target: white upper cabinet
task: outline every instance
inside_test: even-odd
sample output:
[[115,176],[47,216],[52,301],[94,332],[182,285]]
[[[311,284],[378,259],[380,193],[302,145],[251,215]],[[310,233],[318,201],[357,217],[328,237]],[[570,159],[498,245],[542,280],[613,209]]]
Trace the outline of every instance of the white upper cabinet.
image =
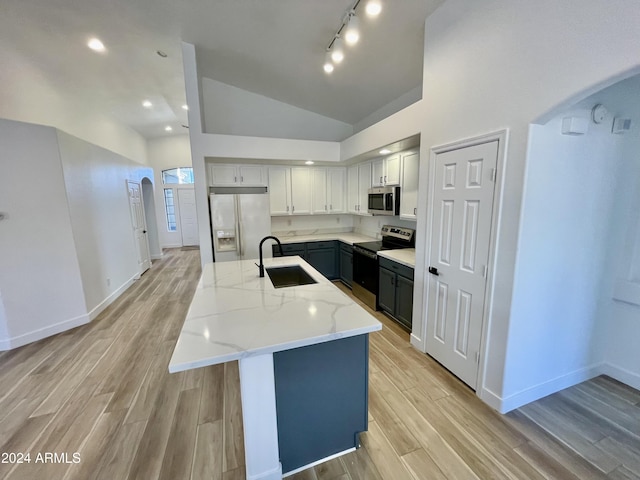
[[333,213],[345,213],[346,177],[346,168],[337,167],[335,168],[316,168],[312,169],[312,213],[316,214]]
[[395,154],[389,157],[378,159],[372,163],[372,186],[400,185],[400,154]]
[[311,178],[310,169],[307,167],[291,167],[291,214],[311,214]]
[[265,168],[260,165],[235,165],[209,164],[209,186],[263,186],[267,184],[265,172]]
[[331,213],[345,213],[346,181],[346,169],[341,167],[336,168],[329,168],[327,174],[327,196],[329,211]]
[[400,217],[409,220],[416,220],[417,216],[418,196],[419,153],[414,152],[403,155],[402,160],[402,170],[400,196]]
[[290,199],[290,168],[286,167],[277,167],[276,166],[268,168],[269,184],[268,190],[269,190],[270,209],[271,215],[289,215],[291,202]]
[[321,168],[314,168],[312,171],[312,213],[317,214],[328,213],[327,186],[327,169]]
[[359,214],[364,215],[368,214],[368,191],[372,184],[371,180],[372,170],[372,162],[365,162],[349,167],[347,174],[347,200],[348,202],[347,209],[349,213]]
[[285,167],[273,166],[269,168],[269,182],[270,210],[272,215],[311,214],[311,191],[312,187],[310,169],[306,167]]

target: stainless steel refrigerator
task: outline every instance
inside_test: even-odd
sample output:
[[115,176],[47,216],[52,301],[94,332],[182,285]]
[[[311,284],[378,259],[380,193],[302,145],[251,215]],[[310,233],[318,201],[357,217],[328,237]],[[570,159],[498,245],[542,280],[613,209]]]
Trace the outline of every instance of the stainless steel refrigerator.
[[[210,187],[210,209],[214,255],[215,262],[259,258],[259,241],[264,237],[271,234],[271,221],[269,203],[269,197],[266,187]],[[271,248],[265,247],[262,255],[266,258],[272,257]]]

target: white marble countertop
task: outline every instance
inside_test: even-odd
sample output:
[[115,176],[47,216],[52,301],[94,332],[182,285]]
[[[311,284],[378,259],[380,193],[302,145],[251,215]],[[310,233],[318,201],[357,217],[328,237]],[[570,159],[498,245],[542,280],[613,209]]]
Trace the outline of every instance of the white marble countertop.
[[275,289],[266,273],[264,278],[260,278],[254,260],[209,263],[204,266],[202,275],[193,298],[169,365],[169,372],[176,372],[273,352],[285,350],[371,332],[382,329],[381,323],[298,256],[264,259],[265,267],[300,264],[318,283]]
[[284,235],[280,236],[276,235],[282,244],[289,243],[297,243],[317,241],[325,241],[338,240],[351,245],[355,243],[364,242],[376,241],[376,238],[352,232],[340,232],[336,233],[323,233],[303,235]]
[[378,256],[386,258],[409,267],[415,268],[415,248],[406,248],[408,249],[388,250],[378,251]]

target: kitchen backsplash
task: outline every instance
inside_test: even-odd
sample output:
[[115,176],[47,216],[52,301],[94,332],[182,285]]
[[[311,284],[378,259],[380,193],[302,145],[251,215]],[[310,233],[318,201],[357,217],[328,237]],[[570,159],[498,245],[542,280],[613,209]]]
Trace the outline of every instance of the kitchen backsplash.
[[351,232],[354,228],[352,215],[344,214],[346,215],[329,215],[271,216],[271,230],[274,235],[287,236],[295,236],[331,233]]
[[390,225],[414,229],[416,228],[416,222],[412,221],[403,220],[396,216],[353,216],[353,220],[354,232],[380,239],[381,237],[380,232],[383,225]]
[[396,216],[360,216],[346,214],[342,215],[324,215],[278,216],[271,217],[271,229],[273,234],[277,236],[297,236],[330,233],[355,232],[379,239],[382,226],[386,224],[415,229],[417,222],[402,220]]

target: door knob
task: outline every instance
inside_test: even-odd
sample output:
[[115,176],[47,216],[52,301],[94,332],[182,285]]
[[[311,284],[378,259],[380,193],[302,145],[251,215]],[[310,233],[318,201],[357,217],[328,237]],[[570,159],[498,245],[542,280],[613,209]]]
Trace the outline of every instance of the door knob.
[[439,273],[437,268],[435,267],[431,267],[431,265],[428,269],[428,272],[434,275],[439,276]]

